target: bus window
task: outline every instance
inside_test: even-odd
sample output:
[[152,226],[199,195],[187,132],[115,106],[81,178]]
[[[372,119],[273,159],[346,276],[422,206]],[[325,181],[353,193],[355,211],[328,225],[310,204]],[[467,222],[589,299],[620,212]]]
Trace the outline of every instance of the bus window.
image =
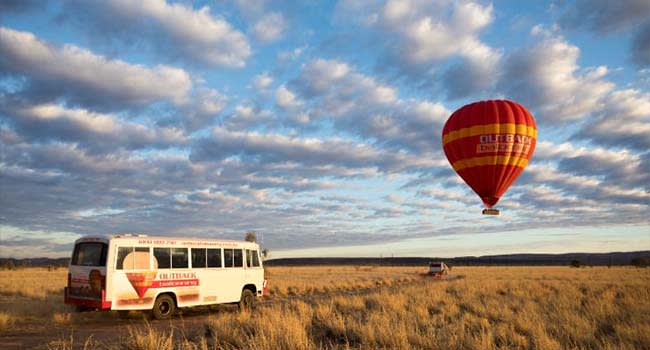
[[150,253],[148,247],[118,247],[118,252],[116,264],[116,270],[128,270],[141,269],[148,270],[150,262]]
[[225,266],[227,268],[235,266],[233,264],[233,255],[234,250],[232,249],[224,249],[224,268]]
[[132,260],[133,256],[132,251],[133,253],[133,247],[119,247],[117,256],[116,269],[120,270],[124,269],[125,262],[128,267],[133,265],[132,261],[128,261],[125,261],[128,255],[130,259],[131,260]]
[[260,267],[260,264],[258,252],[257,250],[252,250],[252,267]]
[[154,248],[154,255],[155,259],[157,262],[158,269],[167,269],[171,268],[171,248]]
[[94,242],[88,242],[86,243],[80,243],[76,245],[71,261],[71,265],[88,266],[106,266],[106,246],[104,243]]
[[172,268],[188,268],[188,249],[186,248],[172,248]]
[[210,267],[216,267],[220,268],[222,264],[221,259],[221,249],[207,249],[207,266]]
[[234,262],[233,266],[236,267],[243,267],[243,253],[241,249],[235,249],[233,258]]
[[204,248],[191,248],[192,266],[192,268],[205,268],[206,266],[206,249]]

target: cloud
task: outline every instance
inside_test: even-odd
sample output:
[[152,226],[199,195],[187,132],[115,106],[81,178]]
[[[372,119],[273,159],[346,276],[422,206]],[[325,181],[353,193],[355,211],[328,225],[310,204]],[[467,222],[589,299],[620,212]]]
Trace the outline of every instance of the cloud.
[[485,91],[494,85],[497,75],[498,65],[501,61],[502,53],[487,46],[475,40],[470,40],[464,47],[462,51],[462,57],[458,62],[443,73],[444,86],[450,99],[460,98]]
[[267,73],[261,73],[263,74],[256,75],[253,80],[253,87],[259,92],[263,92],[267,90],[273,82],[273,80],[272,76]]
[[234,3],[243,16],[250,27],[250,31],[254,38],[260,43],[267,44],[281,39],[287,30],[289,25],[286,17],[283,12],[276,9],[281,7],[290,8],[295,8],[296,4],[277,1],[270,2],[265,0],[253,0],[249,1],[235,0]]
[[252,31],[254,35],[257,40],[263,43],[267,43],[275,41],[280,39],[286,29],[287,25],[286,21],[282,13],[277,12],[273,12],[266,15],[257,21],[253,27]]
[[533,31],[533,38],[539,40],[532,44],[516,50],[507,57],[504,66],[504,72],[499,84],[500,90],[504,92],[507,97],[519,101],[530,109],[537,111],[536,117],[540,122],[563,123],[579,120],[600,107],[602,97],[612,90],[613,84],[603,79],[609,70],[603,66],[581,70],[578,65],[579,48],[570,44],[561,37],[554,36],[537,26]]
[[29,82],[28,91],[33,96],[47,97],[48,99],[63,98],[74,104],[109,106],[122,105],[143,105],[158,101],[170,100],[176,103],[183,103],[192,86],[189,75],[183,70],[167,66],[159,65],[152,68],[132,64],[119,60],[110,60],[84,49],[71,45],[55,47],[42,41],[30,33],[0,27],[0,51],[4,52],[0,58],[0,74],[12,76],[16,75],[27,77]]
[[218,91],[214,89],[203,87],[196,87],[186,99],[177,106],[178,110],[168,118],[161,120],[160,125],[167,126],[172,125],[181,126],[189,131],[195,131],[203,128],[207,126],[223,111],[226,106],[228,99]]
[[[406,74],[411,80],[420,80],[421,86],[430,89],[441,79],[436,75],[442,73],[441,88],[446,91],[449,98],[454,99],[468,96],[485,90],[494,84],[499,62],[502,54],[479,40],[479,35],[494,19],[492,5],[484,5],[470,1],[458,2],[409,0],[405,1],[395,0],[382,4],[375,2],[345,2],[337,7],[337,15],[343,18],[351,17],[351,21],[360,23],[362,28],[370,30],[373,37],[371,45],[383,45],[385,56],[378,58],[382,69]],[[446,61],[451,59],[454,63],[449,65]]]
[[279,134],[263,134],[255,132],[244,132],[230,131],[219,127],[213,129],[211,137],[200,140],[193,149],[189,159],[198,162],[206,162],[222,160],[232,156],[236,156],[263,164],[291,162],[313,166],[332,164],[350,168],[369,167],[376,167],[382,171],[387,172],[405,171],[411,168],[431,166],[431,161],[403,152],[386,152],[368,145],[356,143],[340,139],[321,140],[313,138],[309,139],[295,138]]
[[158,148],[165,148],[186,144],[186,137],[181,130],[170,128],[159,128],[122,120],[115,115],[92,112],[85,109],[69,108],[56,104],[48,104],[17,106],[6,99],[0,99],[0,109],[14,124],[22,137],[28,138],[32,142],[60,141],[77,143],[88,149],[105,152],[111,152],[118,148],[135,149],[141,149],[149,147]]
[[272,113],[268,110],[264,110],[255,105],[243,103],[236,106],[233,113],[223,119],[222,121],[225,126],[230,129],[243,129],[259,127],[263,125],[267,125],[274,122]]
[[639,30],[634,37],[632,44],[631,54],[633,62],[639,67],[650,67],[650,20],[648,20]]
[[128,45],[134,45],[131,33],[137,32],[141,40],[146,39],[147,43],[157,48],[157,53],[166,56],[171,60],[180,59],[209,66],[244,67],[247,59],[251,54],[251,47],[245,35],[231,26],[225,19],[212,16],[208,5],[196,10],[183,3],[168,3],[164,0],[151,0],[143,2],[136,2],[125,0],[113,0],[98,2],[91,2],[80,0],[68,0],[65,14],[66,18],[79,22],[85,27],[101,33],[103,38],[110,38],[118,40]]
[[650,2],[643,0],[630,0],[623,2],[613,2],[606,0],[579,0],[570,2],[560,18],[559,23],[565,27],[574,28],[584,28],[595,32],[601,34],[626,30],[645,20],[650,12]]
[[34,10],[36,8],[44,6],[44,1],[35,0],[5,0],[0,3],[0,16],[7,13],[18,13],[30,11]]
[[576,134],[577,137],[590,140],[599,144],[615,147],[624,147],[640,151],[647,151],[650,147],[650,94],[631,89],[626,89],[613,92],[603,100],[603,108],[596,112],[593,118],[589,119]]
[[276,101],[277,105],[283,109],[287,110],[291,110],[299,107],[303,104],[292,91],[291,91],[284,85],[282,85],[276,89]]
[[398,98],[396,88],[377,81],[374,77],[362,74],[347,63],[335,60],[316,59],[306,64],[297,79],[290,83],[309,106],[313,107],[309,112],[310,119],[326,118],[332,120],[339,129],[350,131],[367,139],[376,141],[380,145],[421,152],[429,151],[440,147],[439,142],[432,141],[431,135],[440,135],[444,121],[448,118],[450,112],[442,104],[412,99],[404,100]]
[[302,95],[308,98],[318,97],[323,101],[322,109],[323,113],[336,117],[344,115],[354,110],[360,106],[376,108],[394,103],[397,99],[395,88],[379,83],[373,78],[356,72],[346,63],[334,60],[317,59],[308,63],[303,69],[298,79],[293,83]]
[[633,37],[630,54],[632,61],[639,67],[650,67],[650,21],[647,16],[650,11],[650,2],[643,0],[633,0],[622,2],[613,2],[605,0],[582,0],[571,2],[563,9],[559,22],[563,27],[573,29],[585,29],[601,35],[605,35],[629,31],[633,32]]
[[463,204],[467,206],[471,206],[476,204],[479,200],[474,194],[469,191],[465,190],[459,190],[459,188],[449,187],[451,188],[428,188],[422,189],[417,191],[417,195],[422,197],[429,198],[438,202],[442,202],[446,203],[453,202],[458,202]]
[[387,1],[381,12],[382,26],[388,31],[396,34],[401,40],[395,49],[400,50],[411,63],[418,63],[441,60],[455,54],[463,53],[468,45],[476,41],[476,34],[493,20],[491,5],[484,6],[471,2],[454,3],[451,7],[443,2],[434,2],[413,0],[407,1],[395,1]]

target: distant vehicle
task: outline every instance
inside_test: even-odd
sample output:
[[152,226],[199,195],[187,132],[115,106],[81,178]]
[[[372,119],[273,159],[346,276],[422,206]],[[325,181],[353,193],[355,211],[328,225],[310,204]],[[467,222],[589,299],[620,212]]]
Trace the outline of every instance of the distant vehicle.
[[428,275],[431,275],[438,278],[442,277],[443,275],[447,275],[449,270],[448,266],[443,262],[430,262],[429,265]]
[[154,317],[160,319],[170,318],[177,308],[211,304],[238,303],[243,308],[250,308],[257,298],[267,293],[259,245],[252,242],[195,238],[176,238],[126,234],[109,236],[87,236],[76,240],[69,267],[67,286],[64,291],[65,303],[84,309],[115,310],[151,310]]

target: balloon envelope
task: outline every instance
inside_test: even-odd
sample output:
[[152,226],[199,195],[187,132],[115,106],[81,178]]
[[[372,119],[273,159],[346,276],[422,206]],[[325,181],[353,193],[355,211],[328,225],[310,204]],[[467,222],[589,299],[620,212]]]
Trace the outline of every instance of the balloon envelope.
[[464,106],[454,112],[445,123],[442,134],[443,149],[451,165],[459,175],[479,196],[488,208],[494,206],[523,170],[534,152],[537,136],[537,127],[531,113],[518,103],[506,100],[490,100],[472,103]]

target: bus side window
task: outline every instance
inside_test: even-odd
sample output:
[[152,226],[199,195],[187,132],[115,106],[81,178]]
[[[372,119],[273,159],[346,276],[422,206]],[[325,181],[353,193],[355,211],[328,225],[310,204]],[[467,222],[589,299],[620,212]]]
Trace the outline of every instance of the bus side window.
[[243,267],[243,251],[240,249],[235,249],[234,252],[234,267]]
[[188,268],[188,249],[186,248],[172,248],[172,268]]
[[158,269],[167,269],[171,268],[171,248],[154,248],[154,257],[157,262]]
[[205,268],[206,266],[206,249],[204,248],[191,248],[192,266],[192,268]]
[[245,258],[246,256],[245,263],[246,267],[252,267],[252,262],[251,251],[250,249],[246,249],[245,252]]
[[135,247],[133,257],[128,257],[127,255],[126,261],[131,265],[125,264],[124,269],[141,269],[150,270],[150,258],[149,247]]
[[234,266],[233,263],[233,255],[234,250],[232,249],[224,249],[224,267],[229,268]]
[[252,253],[252,267],[260,267],[260,264],[258,252],[257,250],[253,250]]
[[[132,253],[134,248],[132,247],[118,247],[118,251],[116,263],[116,270],[132,269],[134,256]],[[129,258],[128,260],[125,258]]]
[[222,266],[221,255],[221,249],[207,249],[207,266],[211,268],[215,267],[219,268]]

